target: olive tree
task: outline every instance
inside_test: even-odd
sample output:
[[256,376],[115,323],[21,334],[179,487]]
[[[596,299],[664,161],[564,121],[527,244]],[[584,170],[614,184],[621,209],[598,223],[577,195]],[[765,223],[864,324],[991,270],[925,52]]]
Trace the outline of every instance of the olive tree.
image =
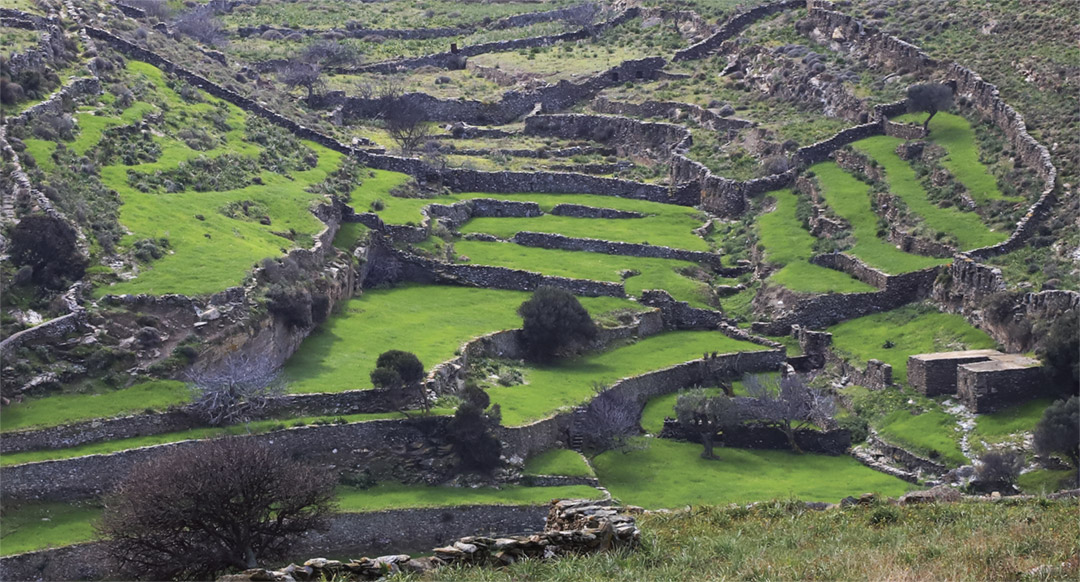
[[716,435],[740,424],[740,419],[737,407],[730,397],[725,396],[709,397],[702,388],[679,395],[674,411],[681,427],[698,432],[701,438],[704,449],[701,456],[706,459],[717,459],[713,451]]
[[428,410],[428,401],[422,381],[425,376],[425,368],[416,355],[410,352],[399,350],[389,350],[379,355],[375,367],[370,374],[370,378],[374,386],[385,389],[398,388],[405,390],[411,389],[419,392],[421,405],[425,412]]
[[1040,455],[1047,456],[1057,454],[1061,455],[1071,463],[1074,468],[1080,467],[1080,398],[1073,396],[1066,400],[1059,400],[1050,405],[1044,412],[1034,431],[1034,444],[1036,452]]
[[824,428],[834,426],[835,400],[821,391],[809,387],[800,376],[792,374],[775,379],[762,375],[751,375],[746,377],[743,382],[750,396],[757,400],[764,418],[758,419],[767,424],[776,427],[784,433],[793,452],[802,452],[796,441],[795,436],[797,432],[814,425]]
[[951,86],[939,83],[914,84],[907,89],[907,104],[909,112],[923,112],[930,113],[923,125],[924,129],[928,129],[929,121],[940,111],[946,111],[953,107],[953,90]]

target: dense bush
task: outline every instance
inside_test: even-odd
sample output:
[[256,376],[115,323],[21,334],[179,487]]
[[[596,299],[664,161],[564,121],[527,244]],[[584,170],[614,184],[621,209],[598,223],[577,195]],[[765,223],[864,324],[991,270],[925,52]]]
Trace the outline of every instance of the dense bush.
[[128,166],[157,161],[161,154],[161,148],[149,132],[135,131],[106,131],[94,152],[94,157],[98,165],[104,166],[119,163]]
[[1080,385],[1080,320],[1075,310],[1069,310],[1060,314],[1050,323],[1038,353],[1045,363],[1047,372],[1053,382],[1075,393]]
[[1080,397],[1073,396],[1066,400],[1058,400],[1046,409],[1034,432],[1034,443],[1035,449],[1040,455],[1047,456],[1058,454],[1062,455],[1071,463],[1074,468],[1080,467],[1080,414]]
[[249,116],[245,126],[245,140],[259,145],[263,148],[259,156],[259,164],[262,168],[273,172],[287,175],[292,172],[310,169],[318,163],[318,156],[313,150],[305,145],[290,132],[257,116]]
[[372,383],[378,388],[391,388],[411,385],[423,379],[425,370],[423,365],[414,353],[398,350],[390,350],[382,353],[378,358],[375,367],[370,375]]
[[168,170],[158,170],[151,174],[128,170],[128,184],[143,192],[158,192],[175,193],[182,192],[190,188],[198,192],[235,190],[251,184],[256,174],[249,159],[233,154],[225,154],[215,157],[202,156],[182,161],[175,168]]
[[458,456],[463,469],[489,473],[499,465],[502,445],[494,431],[501,421],[501,414],[498,405],[493,406],[490,411],[485,411],[490,403],[487,393],[470,383],[466,389],[463,402],[455,412],[454,416],[447,425],[447,436]]
[[523,319],[522,339],[526,349],[531,358],[541,361],[550,360],[562,351],[583,345],[595,338],[597,334],[596,326],[585,309],[574,295],[568,291],[552,287],[541,287],[534,292],[532,298],[522,303],[517,312]]
[[79,251],[77,234],[74,228],[62,220],[47,216],[35,214],[23,217],[11,231],[10,238],[10,258],[14,265],[22,267],[27,265],[33,269],[30,279],[37,285],[52,289],[61,289],[71,282],[81,279],[87,266],[86,261]]

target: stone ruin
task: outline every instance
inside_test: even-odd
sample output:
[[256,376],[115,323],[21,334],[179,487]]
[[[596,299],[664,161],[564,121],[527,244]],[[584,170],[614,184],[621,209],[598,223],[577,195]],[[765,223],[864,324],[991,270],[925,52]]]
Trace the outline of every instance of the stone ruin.
[[433,549],[431,557],[413,558],[405,554],[356,559],[346,562],[317,558],[306,561],[302,566],[292,564],[279,570],[251,569],[239,574],[221,576],[217,582],[302,582],[320,580],[377,580],[396,573],[421,573],[450,564],[471,565],[508,565],[522,559],[546,559],[561,555],[590,553],[637,546],[640,540],[640,531],[628,511],[640,511],[640,508],[621,508],[602,501],[568,499],[553,500],[544,531],[537,534],[501,537],[467,536],[446,546]]
[[908,361],[908,378],[913,388],[928,396],[947,395],[956,395],[973,413],[987,413],[1047,394],[1050,386],[1042,372],[1039,360],[1018,354],[1005,354],[996,350],[985,349],[912,355]]

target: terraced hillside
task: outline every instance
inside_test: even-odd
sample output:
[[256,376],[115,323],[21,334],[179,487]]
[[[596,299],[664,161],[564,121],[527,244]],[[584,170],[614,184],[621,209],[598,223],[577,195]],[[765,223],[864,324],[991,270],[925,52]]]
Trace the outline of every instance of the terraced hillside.
[[[1060,32],[1080,23],[1060,7],[979,7],[951,0],[946,17],[925,26],[926,3],[730,2],[427,2],[18,0],[0,10],[4,60],[0,232],[0,466],[3,472],[0,579],[117,577],[100,530],[104,500],[135,469],[229,436],[273,449],[335,480],[330,534],[307,534],[288,558],[316,547],[326,555],[397,551],[474,534],[534,529],[550,498],[613,499],[649,509],[793,499],[830,502],[872,491],[887,497],[938,485],[970,493],[1048,493],[1076,486],[1075,459],[1031,437],[1049,405],[1076,393],[1078,282],[1074,148],[1064,132],[1075,125],[1076,50]],[[558,351],[539,348],[522,304],[549,286],[566,292],[561,314],[581,312],[583,333]],[[1002,35],[1008,29],[1039,49],[1013,64],[1013,40],[985,55],[972,49],[976,34]],[[381,356],[392,349],[415,354],[419,379],[388,378]],[[950,97],[934,115],[908,97],[910,86],[939,86]],[[990,480],[983,467],[1004,451],[1015,465],[1004,480]],[[206,394],[253,379],[260,385],[219,405]],[[1064,532],[1027,532],[1058,548]],[[735,410],[721,423],[708,406]]]

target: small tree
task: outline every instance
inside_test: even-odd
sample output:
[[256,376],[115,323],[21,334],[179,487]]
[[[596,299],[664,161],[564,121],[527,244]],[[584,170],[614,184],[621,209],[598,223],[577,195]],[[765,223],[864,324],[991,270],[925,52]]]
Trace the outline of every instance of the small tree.
[[326,67],[334,67],[359,63],[359,55],[353,46],[334,40],[317,40],[309,45],[303,54],[303,61]]
[[1044,412],[1034,431],[1034,444],[1036,452],[1040,455],[1047,456],[1058,454],[1063,456],[1071,463],[1074,468],[1080,467],[1080,408],[1080,398],[1073,396],[1066,400],[1059,400],[1050,405]]
[[384,118],[386,130],[404,155],[409,156],[428,140],[432,134],[432,126],[425,121],[425,112],[419,105],[410,101],[400,100],[387,110]]
[[197,8],[182,16],[172,27],[178,32],[194,39],[207,45],[214,46],[221,44],[226,40],[226,34],[220,21],[210,12],[202,8]]
[[1023,455],[1012,451],[988,452],[979,459],[979,463],[975,471],[976,480],[990,486],[1000,486],[1011,487],[1015,482],[1023,467],[1024,461]]
[[531,298],[520,305],[517,312],[523,319],[522,341],[531,358],[541,361],[548,361],[560,352],[568,348],[585,344],[595,338],[597,334],[596,326],[585,309],[576,297],[568,291],[553,287],[541,287],[536,290]]
[[739,413],[733,401],[727,396],[709,397],[702,388],[679,395],[675,408],[676,416],[681,426],[689,430],[696,430],[700,435],[704,449],[701,456],[706,459],[717,459],[713,451],[716,435],[740,424]]
[[12,230],[10,236],[10,259],[15,266],[31,266],[30,278],[35,284],[52,289],[60,289],[67,286],[68,282],[82,278],[88,262],[80,254],[77,232],[71,225],[59,219],[44,215],[34,214],[23,217]]
[[326,517],[334,508],[334,479],[329,471],[314,470],[251,438],[237,437],[185,446],[136,465],[130,474],[105,498],[103,516],[96,526],[107,545],[107,551],[126,575],[159,580],[187,579],[206,580],[230,568],[242,569],[255,568],[260,560],[281,559],[298,536],[323,525]]
[[500,460],[502,443],[494,433],[501,421],[501,413],[498,405],[493,406],[490,411],[485,412],[491,400],[486,392],[473,384],[468,384],[465,389],[464,401],[455,412],[454,416],[447,425],[447,436],[460,460],[462,468],[489,473],[497,467]]
[[268,355],[261,355],[252,357],[242,353],[234,353],[225,358],[220,365],[210,369],[197,370],[189,373],[188,378],[195,397],[191,407],[196,414],[212,425],[227,424],[249,420],[256,412],[265,408],[273,398],[282,394],[285,387],[279,370],[275,368]]
[[278,76],[280,81],[291,89],[298,87],[302,87],[306,89],[307,93],[307,99],[311,99],[314,93],[315,89],[322,86],[322,69],[319,64],[300,60],[296,60],[288,63],[280,70]]
[[424,386],[421,381],[425,378],[425,368],[416,355],[410,352],[399,350],[390,350],[383,353],[378,357],[375,368],[370,374],[371,381],[377,388],[400,388],[418,390],[422,407],[426,413],[429,407]]
[[827,428],[834,424],[835,404],[833,399],[822,392],[809,387],[799,376],[793,374],[774,380],[764,375],[752,375],[745,378],[744,383],[750,396],[756,399],[761,406],[762,421],[783,431],[793,452],[802,453],[795,439],[796,432],[812,425]]
[[922,126],[928,130],[928,125],[933,116],[940,111],[946,111],[953,107],[953,89],[949,85],[937,83],[911,85],[907,92],[907,104],[909,112],[926,112],[930,114]]

